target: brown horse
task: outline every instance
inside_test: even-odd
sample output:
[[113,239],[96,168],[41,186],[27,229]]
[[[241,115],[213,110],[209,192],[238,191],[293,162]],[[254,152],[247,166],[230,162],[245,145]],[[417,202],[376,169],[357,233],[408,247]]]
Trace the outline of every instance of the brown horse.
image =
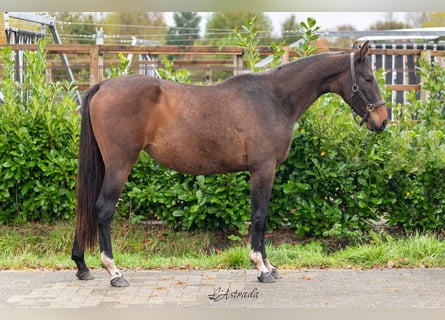
[[366,123],[367,128],[375,132],[383,132],[387,121],[387,111],[371,67],[371,59],[367,54],[368,42],[361,47],[355,45],[352,53],[323,53],[289,63],[267,72],[234,76],[219,84],[208,86],[186,85],[139,75],[135,75],[111,79],[95,85],[84,95],[79,156],[77,202],[77,222],[72,257],[78,266],[77,277],[82,280],[92,279],[91,274],[84,260],[84,249],[93,247],[99,235],[102,266],[110,273],[112,286],[127,286],[128,284],[114,263],[111,244],[110,223],[117,202],[130,171],[143,149],[163,166],[185,173],[203,175],[249,170],[251,179],[251,223],[252,233],[250,258],[259,273],[258,279],[263,282],[274,282],[279,276],[277,271],[267,259],[265,247],[265,233],[270,195],[277,165],[287,158],[295,123],[310,105],[321,95],[328,92],[339,94]]

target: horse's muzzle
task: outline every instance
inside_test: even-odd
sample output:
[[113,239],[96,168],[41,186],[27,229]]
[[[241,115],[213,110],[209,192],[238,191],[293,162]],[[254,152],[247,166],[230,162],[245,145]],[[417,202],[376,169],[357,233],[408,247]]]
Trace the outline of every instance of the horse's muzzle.
[[388,121],[388,114],[387,109],[385,104],[382,104],[372,109],[368,109],[368,112],[364,117],[368,129],[374,132],[379,133],[383,132],[385,129],[387,125]]
[[368,129],[369,129],[374,132],[379,133],[383,132],[385,129],[387,125],[388,120],[387,119],[383,120],[381,124],[379,125],[378,125],[371,119],[369,119],[367,125],[368,123]]

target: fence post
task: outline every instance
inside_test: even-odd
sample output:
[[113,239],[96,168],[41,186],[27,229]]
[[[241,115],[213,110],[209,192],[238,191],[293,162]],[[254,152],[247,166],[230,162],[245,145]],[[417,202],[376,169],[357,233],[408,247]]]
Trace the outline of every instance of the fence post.
[[47,66],[45,74],[46,82],[48,84],[50,84],[52,81],[52,61],[47,59]]
[[[423,88],[422,84],[426,79],[423,77],[421,77],[420,82],[420,99],[424,101],[428,98],[427,93]],[[430,64],[431,62],[431,51],[427,50],[423,50],[422,52],[421,50],[421,59],[429,62]]]
[[282,64],[288,63],[289,61],[289,48],[290,47],[287,46],[283,47],[284,52],[282,56],[281,63]]
[[90,48],[90,86],[91,86],[99,82],[103,79],[103,54],[101,54],[99,49],[99,45],[92,44]]
[[233,60],[233,75],[237,75],[242,73],[243,66],[243,62],[242,55],[234,55]]
[[5,25],[5,15],[7,15],[3,12],[0,12],[0,44],[7,44],[6,34]]

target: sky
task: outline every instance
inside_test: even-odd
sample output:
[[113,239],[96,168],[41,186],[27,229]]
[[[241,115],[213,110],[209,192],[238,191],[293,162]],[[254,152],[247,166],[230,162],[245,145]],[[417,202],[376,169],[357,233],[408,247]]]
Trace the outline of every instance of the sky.
[[[378,21],[383,21],[388,17],[389,13],[385,12],[265,12],[265,14],[271,18],[273,25],[275,34],[278,35],[280,32],[282,23],[293,14],[296,16],[297,22],[304,21],[309,17],[316,19],[317,25],[321,27],[322,30],[327,30],[334,31],[336,26],[350,24],[359,31],[364,31],[368,29],[370,25]],[[167,12],[165,15],[167,25],[172,26],[174,25],[173,17],[173,12]],[[203,19],[201,22],[201,29],[204,30],[206,19],[212,14],[205,12],[199,12]],[[403,17],[403,13],[399,12],[393,12],[391,17],[395,20],[402,21]]]
[[[296,16],[296,22],[305,21],[309,17],[315,18],[318,26],[320,26],[322,30],[329,30],[333,31],[335,27],[346,24],[351,25],[359,31],[364,31],[369,29],[369,26],[378,21],[384,21],[388,16],[388,12],[266,12],[265,14],[271,18],[274,26],[274,32],[280,33],[282,23],[293,14]],[[403,17],[402,13],[392,13],[393,19],[399,20]]]

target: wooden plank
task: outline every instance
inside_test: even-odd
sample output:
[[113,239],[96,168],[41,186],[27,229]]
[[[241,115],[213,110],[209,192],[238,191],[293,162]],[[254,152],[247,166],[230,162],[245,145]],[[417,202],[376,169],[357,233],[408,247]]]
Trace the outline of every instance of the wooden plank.
[[90,51],[90,46],[92,45],[84,44],[76,44],[62,45],[52,44],[46,46],[48,53],[55,53],[59,54],[63,53],[70,54],[88,54]]
[[[63,53],[70,54],[78,54],[83,53],[88,54],[90,51],[90,45],[81,45],[75,44],[65,45],[51,44],[46,45],[46,50],[50,53],[59,54]],[[37,45],[33,44],[15,44],[11,45],[0,45],[0,47],[6,46],[11,47],[16,51],[34,51],[38,49]]]
[[[176,46],[167,45],[157,46],[140,46],[118,45],[100,45],[99,50],[101,54],[111,53],[110,54],[120,53],[147,54],[160,55],[164,54],[181,55],[243,55],[244,49],[237,46]],[[59,54],[63,53],[68,54],[89,54],[91,45],[85,44],[48,44],[45,49],[51,54]],[[11,47],[15,50],[33,51],[37,50],[37,45],[33,44],[15,44],[11,45],[6,45]],[[273,49],[270,47],[262,46],[257,48],[262,55],[273,54]],[[7,44],[0,44],[0,47]]]
[[376,55],[420,55],[420,52],[423,50],[417,49],[369,49],[369,54]]
[[[178,59],[174,61],[174,65],[176,66],[181,65],[198,65],[202,66],[211,65],[232,65],[233,61],[233,60],[224,59],[220,60],[212,59],[194,59],[190,60]],[[157,65],[161,63],[158,61],[142,61],[138,60],[133,62],[139,65]]]
[[[187,55],[191,54],[196,55],[242,55],[244,52],[244,48],[237,46],[210,46],[206,45],[194,46],[178,46],[170,45],[148,46],[139,46],[117,45],[100,45],[100,51],[106,53],[128,53],[151,54],[157,55],[162,54],[168,54]],[[273,49],[268,46],[259,46],[257,48],[260,54],[273,54]]]
[[90,86],[90,84],[89,83],[85,83],[81,82],[83,83],[78,82],[80,83],[75,83],[75,87],[76,85],[78,89],[81,90],[85,90],[89,88]]
[[441,50],[434,50],[412,49],[372,49],[370,48],[368,52],[373,55],[403,55],[410,56],[408,55],[416,56],[420,56],[422,52],[428,51],[431,52],[431,56],[443,57],[445,53]]
[[231,55],[236,54],[241,54],[245,51],[242,48],[234,46],[225,46],[221,47],[215,46],[172,46],[168,45],[152,46],[138,46],[116,45],[100,45],[100,51],[104,53],[128,53],[151,54],[159,55],[162,54],[175,54],[179,55],[196,54],[213,54],[211,55],[227,54]]
[[408,85],[399,84],[396,84],[392,85],[386,85],[386,89],[387,88],[393,91],[407,91],[416,90],[416,91],[421,89],[421,85],[414,85],[416,84]]
[[[186,55],[190,54],[217,55],[241,55],[245,52],[243,48],[236,46],[207,46],[203,45],[199,46],[173,46],[169,45],[151,46],[114,45],[100,45],[100,52],[105,53],[129,53],[152,54],[156,55],[165,54],[171,54]],[[90,50],[90,44],[48,44],[47,49],[49,53],[57,53],[76,54],[83,53],[88,54]],[[417,49],[378,49],[370,48],[368,53],[379,55],[418,55],[425,50]],[[29,44],[23,44],[19,45],[6,45],[11,47],[15,50],[36,50],[38,46]],[[257,48],[261,54],[273,54],[273,49],[268,46],[259,46]],[[444,52],[440,50],[429,50],[432,56],[444,56]],[[327,51],[343,51],[348,52],[352,49],[338,48],[332,47]],[[295,56],[294,51],[291,47],[289,52],[291,56]],[[1,47],[6,44],[0,44]]]
[[[369,49],[368,53],[372,55],[411,55],[420,56],[421,52],[426,51],[426,50],[420,49],[383,49],[369,48]],[[335,52],[340,51],[349,52],[353,50],[349,48],[341,48],[331,47],[328,50],[331,52]],[[431,56],[444,56],[444,51],[440,50],[427,50],[429,51],[431,52]]]

